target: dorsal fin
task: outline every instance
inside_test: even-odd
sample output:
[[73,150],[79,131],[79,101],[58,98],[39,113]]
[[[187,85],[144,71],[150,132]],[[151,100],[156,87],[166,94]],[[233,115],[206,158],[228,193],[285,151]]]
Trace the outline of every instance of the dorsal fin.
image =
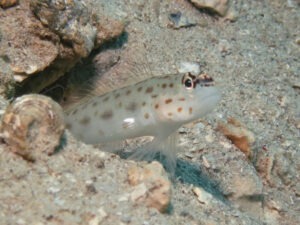
[[112,60],[113,56],[99,56],[102,54],[109,54],[104,52],[99,54],[93,59],[83,63],[71,71],[71,75],[64,96],[65,101],[62,104],[66,112],[67,111],[85,102],[89,99],[95,96],[100,96],[108,92],[136,83],[154,76],[151,71],[148,59],[145,60],[148,62],[140,62],[144,57],[140,57],[138,61],[135,61],[132,57],[123,59],[117,54],[117,60]]

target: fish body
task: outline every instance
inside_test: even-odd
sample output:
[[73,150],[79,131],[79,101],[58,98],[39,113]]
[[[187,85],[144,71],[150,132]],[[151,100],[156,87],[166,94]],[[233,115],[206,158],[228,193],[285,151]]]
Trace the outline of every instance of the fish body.
[[[85,103],[78,106],[67,112],[65,117],[66,125],[74,136],[85,143],[94,144],[117,141],[125,139],[146,136],[154,136],[154,142],[139,153],[143,156],[147,154],[146,151],[163,151],[166,156],[174,158],[172,151],[164,142],[182,125],[202,117],[213,109],[220,99],[220,92],[214,85],[213,79],[205,74],[195,76],[189,73],[184,74],[180,74],[157,77],[153,77],[135,84],[111,91],[100,96],[95,96]],[[161,146],[165,146],[163,150]]]

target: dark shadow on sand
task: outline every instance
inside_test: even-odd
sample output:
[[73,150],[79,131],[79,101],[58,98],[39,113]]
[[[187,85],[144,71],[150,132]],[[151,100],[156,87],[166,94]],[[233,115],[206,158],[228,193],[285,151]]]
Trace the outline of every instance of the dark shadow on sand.
[[[197,165],[185,160],[177,158],[177,164],[176,168],[175,173],[174,175],[170,175],[171,180],[174,185],[178,182],[191,185],[191,184],[196,187],[200,187],[202,188],[207,192],[211,194],[217,199],[221,201],[226,204],[228,204],[228,202],[224,196],[216,181],[215,181],[208,176],[201,170],[200,166],[197,166]],[[132,153],[126,152],[120,150],[120,151],[115,152],[123,159],[128,159]],[[167,168],[165,166],[164,157],[159,154],[157,154],[155,158],[151,161],[155,160],[160,162],[168,172],[169,172]]]
[[[71,82],[73,87],[82,90],[82,97],[89,92],[86,90],[89,90],[95,85],[94,80],[105,73],[117,63],[118,63],[119,57],[117,50],[122,49],[123,45],[128,42],[128,34],[129,33],[125,32],[118,37],[107,42],[97,49],[93,50],[89,56],[80,60],[71,70],[61,77],[51,85],[42,90],[40,93],[46,95],[50,97],[54,100],[61,103],[64,102],[62,98],[67,85]],[[103,62],[102,61],[103,65],[96,65],[97,61],[96,58],[101,52],[110,51],[115,51],[116,51],[115,55],[115,59],[110,62]],[[17,88],[16,94],[17,96],[22,95],[28,92],[29,88],[25,85]],[[38,73],[37,75],[33,77],[39,77]],[[44,74],[39,75],[41,76]]]
[[198,167],[197,165],[182,159],[177,159],[177,165],[175,175],[176,180],[179,182],[186,184],[191,184],[197,187],[201,187],[202,188],[207,192],[211,194],[216,198],[221,201],[225,203],[227,202],[226,198],[223,195],[216,181],[215,181],[204,173],[201,169],[199,165]]

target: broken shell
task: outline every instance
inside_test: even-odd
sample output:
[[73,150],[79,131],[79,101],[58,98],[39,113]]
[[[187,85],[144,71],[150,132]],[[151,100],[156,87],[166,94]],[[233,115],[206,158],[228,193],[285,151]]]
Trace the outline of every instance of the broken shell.
[[64,118],[62,109],[58,104],[48,97],[35,94],[30,94],[18,98],[8,106],[3,116],[0,131],[0,135],[3,140],[8,146],[11,151],[30,161],[34,161],[38,158],[41,158],[47,155],[51,155],[55,150],[55,148],[59,145],[61,137],[64,131]]
[[246,128],[247,127],[234,118],[228,118],[227,124],[221,123],[219,123],[217,129],[222,133],[230,140],[231,140],[233,144],[245,154],[248,158],[252,158],[252,152],[250,146],[255,142],[255,138],[253,133]]

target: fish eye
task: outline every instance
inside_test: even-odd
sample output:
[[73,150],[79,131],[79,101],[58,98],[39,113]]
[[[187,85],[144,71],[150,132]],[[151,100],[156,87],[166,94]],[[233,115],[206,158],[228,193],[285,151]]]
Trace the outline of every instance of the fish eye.
[[190,74],[185,74],[187,75],[184,75],[182,79],[182,83],[187,89],[191,89],[194,88],[194,82],[191,76],[188,75]]
[[186,79],[184,84],[186,88],[192,88],[193,84],[192,80],[190,79]]

